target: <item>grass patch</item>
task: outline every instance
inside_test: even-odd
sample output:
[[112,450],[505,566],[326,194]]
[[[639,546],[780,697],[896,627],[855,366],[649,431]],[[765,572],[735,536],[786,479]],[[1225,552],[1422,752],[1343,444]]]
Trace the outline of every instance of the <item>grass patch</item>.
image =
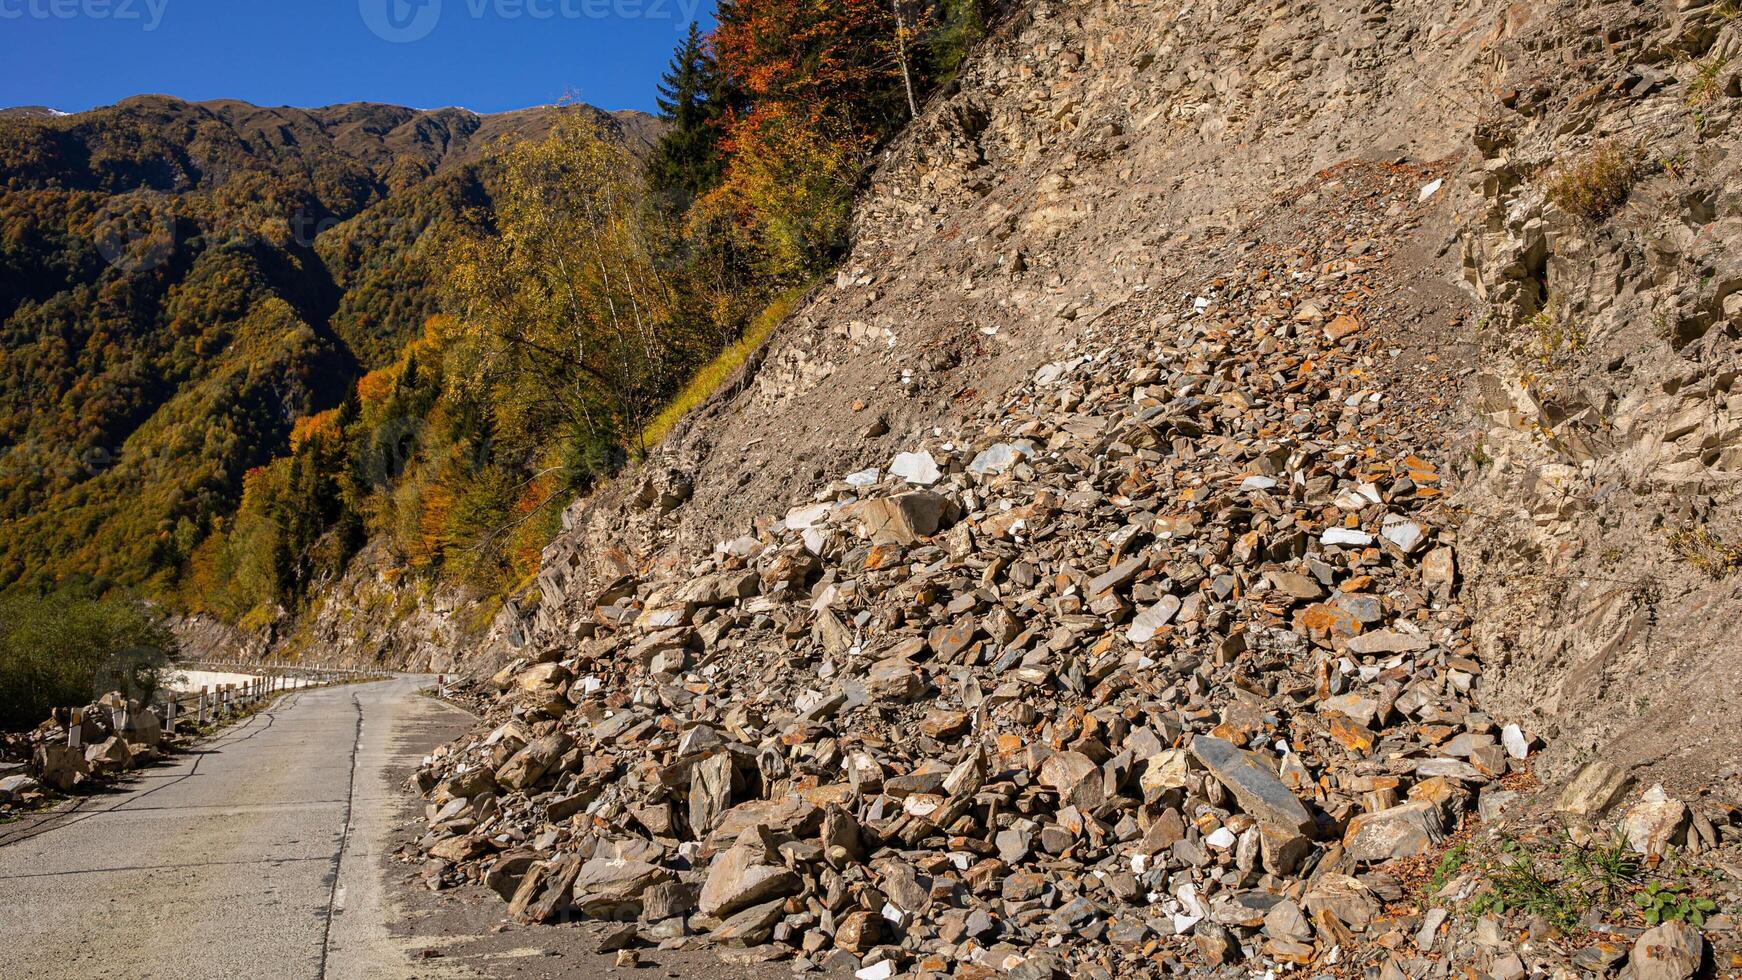
[[1641,874],[1642,864],[1640,856],[1633,852],[1627,841],[1618,834],[1609,840],[1585,845],[1573,845],[1565,851],[1561,864],[1572,878],[1583,883],[1586,890],[1598,901],[1611,904],[1620,901],[1629,889],[1637,885]]
[[1430,895],[1435,895],[1445,887],[1465,866],[1469,862],[1472,844],[1465,842],[1452,847],[1443,854],[1439,863],[1429,879],[1426,892]]
[[1687,98],[1690,106],[1697,106],[1709,104],[1717,100],[1722,92],[1721,73],[1728,63],[1728,59],[1715,56],[1709,59],[1696,63],[1694,76],[1689,83]]
[[1550,866],[1540,862],[1538,854],[1526,845],[1516,841],[1503,842],[1501,855],[1483,870],[1487,887],[1473,897],[1470,908],[1475,915],[1519,913],[1538,916],[1564,930],[1574,929],[1586,904],[1577,889]]
[[776,326],[792,312],[809,289],[809,285],[792,288],[780,294],[752,320],[740,337],[694,375],[689,381],[644,428],[638,444],[644,447],[651,447],[661,442],[684,415],[700,405],[724,383],[772,333]]
[[1682,920],[1698,925],[1719,909],[1699,868],[1667,861],[1651,870],[1619,832],[1598,835],[1588,842],[1578,843],[1563,831],[1544,839],[1505,838],[1494,845],[1461,844],[1445,852],[1427,887],[1431,896],[1462,874],[1472,874],[1478,884],[1463,907],[1471,916],[1536,915],[1567,933],[1578,931],[1586,913],[1594,911],[1606,921],[1657,923]]
[[1583,351],[1588,339],[1584,330],[1572,317],[1563,315],[1552,303],[1526,320],[1523,326],[1530,332],[1529,343],[1531,353],[1544,369],[1549,369],[1566,359]]
[[1609,217],[1625,202],[1634,185],[1644,172],[1644,155],[1638,147],[1609,142],[1600,145],[1572,164],[1561,169],[1552,179],[1547,192],[1550,201],[1581,220],[1594,223]]
[[1693,567],[1714,579],[1721,579],[1742,568],[1742,549],[1727,542],[1715,534],[1705,524],[1694,527],[1686,527],[1671,534],[1668,542],[1672,552]]

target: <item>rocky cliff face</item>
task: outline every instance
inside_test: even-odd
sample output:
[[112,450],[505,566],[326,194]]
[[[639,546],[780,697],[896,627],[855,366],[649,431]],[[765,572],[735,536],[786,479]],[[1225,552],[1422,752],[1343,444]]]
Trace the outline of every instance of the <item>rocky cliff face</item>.
[[[1376,3],[1332,9],[1320,4],[1034,3],[1006,27],[879,163],[856,218],[854,252],[731,387],[692,417],[644,469],[566,515],[570,531],[550,548],[538,591],[508,609],[496,632],[519,648],[559,642],[590,598],[618,576],[677,566],[835,478],[939,438],[1108,314],[1159,289],[1180,267],[1214,255],[1232,271],[1244,245],[1236,236],[1256,208],[1342,160],[1443,162],[1447,176],[1409,261],[1442,295],[1430,314],[1451,324],[1422,355],[1471,367],[1443,420],[1459,441],[1457,498],[1481,514],[1471,579],[1483,650],[1526,666],[1495,685],[1494,696],[1565,738],[1550,755],[1556,772],[1618,750],[1643,763],[1668,753],[1742,762],[1718,737],[1738,705],[1702,692],[1702,672],[1735,678],[1714,608],[1738,608],[1737,579],[1700,570],[1738,563],[1733,489],[1742,433],[1732,415],[1738,302],[1735,113],[1737,23],[1723,5],[1505,4]],[[1550,201],[1550,188],[1613,148],[1635,155],[1618,211],[1595,222]],[[1650,691],[1679,732],[1653,748],[1638,734],[1663,730]]]
[[[636,920],[637,941],[697,942],[857,975],[1122,976],[1210,970],[1365,969],[1372,976],[1610,972],[1679,977],[1734,952],[1736,812],[1742,547],[1737,498],[1742,201],[1734,151],[1742,20],[1727,3],[1313,4],[1035,3],[1001,30],[878,163],[857,215],[853,253],[730,386],[697,412],[645,467],[570,509],[535,589],[496,619],[489,726],[426,769],[431,885],[488,884],[532,921],[569,913]],[[1560,851],[1521,921],[1515,864],[1478,862],[1475,839],[1519,849],[1550,810]],[[1641,919],[1630,895],[1672,855],[1711,862],[1703,884],[1652,878],[1712,929]]]
[[[1474,133],[1468,183],[1481,196],[1463,231],[1464,273],[1485,313],[1469,338],[1481,350],[1481,369],[1471,378],[1464,496],[1483,531],[1469,570],[1480,643],[1496,666],[1490,701],[1498,710],[1527,715],[1553,740],[1543,771],[1557,777],[1594,758],[1694,787],[1742,761],[1733,725],[1742,712],[1742,648],[1732,626],[1742,606],[1738,477],[1742,469],[1742,393],[1736,386],[1742,315],[1742,187],[1735,128],[1742,30],[1732,6],[1684,4],[1577,4],[1533,25],[1529,36],[1556,47],[1511,67]],[[1599,192],[1595,211],[1572,191]]]

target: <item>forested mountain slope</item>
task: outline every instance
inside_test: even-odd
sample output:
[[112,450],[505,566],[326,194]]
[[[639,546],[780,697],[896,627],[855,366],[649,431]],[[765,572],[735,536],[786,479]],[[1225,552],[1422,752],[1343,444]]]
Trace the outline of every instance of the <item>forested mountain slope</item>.
[[[287,451],[295,421],[340,404],[360,375],[398,360],[435,309],[428,246],[442,226],[490,220],[489,173],[503,148],[547,134],[559,109],[543,108],[486,116],[454,108],[429,111],[363,103],[308,110],[144,96],[74,116],[14,111],[0,118],[0,522],[0,578],[13,588],[119,587],[161,597],[176,593],[194,550],[217,535],[240,498],[248,471]],[[658,135],[652,117],[579,108],[640,155]]]

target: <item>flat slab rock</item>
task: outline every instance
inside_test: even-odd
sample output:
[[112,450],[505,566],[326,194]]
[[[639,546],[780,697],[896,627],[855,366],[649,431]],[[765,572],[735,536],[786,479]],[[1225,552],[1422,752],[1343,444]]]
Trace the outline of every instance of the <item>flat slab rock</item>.
[[1244,811],[1263,822],[1309,836],[1315,825],[1312,817],[1297,797],[1283,783],[1273,770],[1230,742],[1213,736],[1195,736],[1189,746],[1193,756],[1234,794]]

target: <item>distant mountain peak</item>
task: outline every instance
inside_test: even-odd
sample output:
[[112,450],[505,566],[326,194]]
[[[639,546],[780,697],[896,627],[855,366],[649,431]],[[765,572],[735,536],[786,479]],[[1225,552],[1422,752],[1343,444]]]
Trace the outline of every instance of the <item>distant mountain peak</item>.
[[51,107],[36,105],[23,106],[0,108],[0,117],[47,118],[57,118],[66,117],[72,114]]

